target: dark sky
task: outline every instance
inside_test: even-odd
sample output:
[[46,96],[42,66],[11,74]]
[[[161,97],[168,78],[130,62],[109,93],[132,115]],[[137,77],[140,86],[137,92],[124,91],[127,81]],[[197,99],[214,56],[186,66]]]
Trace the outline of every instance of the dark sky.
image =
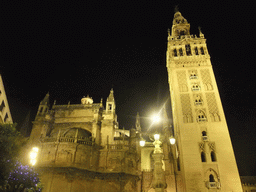
[[[172,26],[175,5],[179,5],[179,10],[191,25],[191,34],[198,34],[198,26],[201,26],[207,40],[207,44],[220,93],[239,169],[241,175],[256,175],[256,130],[256,118],[255,63],[255,36],[254,32],[255,18],[255,8],[253,3],[232,1],[193,1],[189,3],[176,1],[85,1],[35,1],[27,3],[20,1],[6,1],[1,1],[1,56],[0,71],[2,75],[13,119],[20,126],[30,109],[34,115],[40,101],[49,90],[51,102],[56,99],[58,104],[67,104],[70,100],[72,104],[78,104],[83,96],[89,94],[98,103],[102,96],[105,102],[111,88],[113,87],[116,101],[118,118],[120,127],[131,128],[134,124],[136,113],[140,112],[141,116],[148,117],[154,112],[158,111],[169,95],[166,66],[167,29]],[[141,125],[147,126],[146,118]]]

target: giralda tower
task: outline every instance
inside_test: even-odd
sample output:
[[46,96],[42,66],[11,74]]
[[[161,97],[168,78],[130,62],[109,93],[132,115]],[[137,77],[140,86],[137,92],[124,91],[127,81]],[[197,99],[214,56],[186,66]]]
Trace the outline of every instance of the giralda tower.
[[190,25],[180,12],[175,12],[171,33],[168,34],[167,62],[168,78],[170,89],[173,117],[174,134],[177,139],[177,145],[179,153],[178,163],[179,167],[177,173],[182,176],[182,188],[178,191],[195,192],[217,191],[230,192],[242,192],[242,188],[234,154],[226,121],[212,67],[204,36],[200,30],[199,37],[195,35],[190,35]]

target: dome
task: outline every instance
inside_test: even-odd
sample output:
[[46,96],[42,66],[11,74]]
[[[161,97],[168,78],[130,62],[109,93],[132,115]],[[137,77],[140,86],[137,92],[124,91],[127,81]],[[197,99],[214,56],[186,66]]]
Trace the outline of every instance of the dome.
[[91,97],[90,98],[88,94],[87,97],[83,97],[81,100],[81,103],[84,104],[93,104],[93,99]]

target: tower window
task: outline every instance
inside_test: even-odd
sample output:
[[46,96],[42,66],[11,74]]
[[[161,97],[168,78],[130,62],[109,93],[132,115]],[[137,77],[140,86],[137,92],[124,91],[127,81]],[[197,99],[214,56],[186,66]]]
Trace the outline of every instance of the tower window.
[[185,35],[185,31],[180,31],[180,36]]
[[197,79],[199,77],[197,75],[193,70],[190,75],[190,79]]
[[209,176],[209,182],[215,182],[214,176],[211,174]]
[[200,91],[200,86],[196,84],[192,86],[192,91]]
[[186,51],[186,53],[189,57],[191,54],[191,48],[189,44],[185,45]]
[[0,106],[0,111],[2,111],[5,106],[5,104],[3,100]]
[[108,106],[108,110],[112,110],[112,105],[110,103]]
[[195,46],[195,54],[198,55],[199,55],[198,50],[197,46],[196,48]]
[[198,105],[196,106],[201,105],[203,104],[202,100],[200,96],[197,96],[195,99],[195,105]]
[[201,54],[204,55],[205,53],[204,52],[204,48],[202,47],[199,49],[201,50]]
[[201,152],[201,160],[202,162],[206,162],[206,156],[204,152]]
[[212,162],[216,162],[217,160],[216,159],[216,155],[214,151],[212,151],[211,154],[211,160]]
[[177,51],[175,48],[173,51],[174,52],[174,56],[177,57],[178,56]]
[[203,141],[208,141],[208,137],[206,131],[203,131],[202,133],[202,137]]
[[201,111],[198,113],[198,117],[197,115],[198,119],[197,117],[198,122],[203,122],[207,120],[205,115],[203,111]]
[[177,170],[180,171],[180,160],[178,156],[177,163]]
[[7,112],[4,118],[4,122],[6,122],[8,118],[8,115]]
[[179,50],[180,57],[181,56],[183,56],[183,52],[181,47]]
[[206,121],[206,117],[203,115],[198,115],[198,122],[202,122]]

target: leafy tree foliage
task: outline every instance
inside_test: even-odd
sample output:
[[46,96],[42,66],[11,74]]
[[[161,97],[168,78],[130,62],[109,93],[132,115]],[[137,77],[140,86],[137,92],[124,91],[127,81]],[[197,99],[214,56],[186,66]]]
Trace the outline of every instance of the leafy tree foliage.
[[38,173],[35,172],[33,168],[32,168],[27,165],[23,166],[21,163],[17,162],[13,171],[11,172],[10,172],[8,180],[6,186],[6,191],[27,191],[40,192],[42,187],[40,182],[39,181]]
[[17,125],[13,124],[0,124],[0,185],[3,185],[5,180],[7,180],[10,172],[14,167],[22,148],[25,144],[27,140],[23,137],[21,135],[16,129],[15,126]]
[[23,137],[16,129],[15,124],[0,124],[0,191],[12,192],[30,191],[41,191],[42,186],[39,181],[38,175],[32,168],[27,165],[23,165],[19,162],[22,150],[27,141],[27,139]]

